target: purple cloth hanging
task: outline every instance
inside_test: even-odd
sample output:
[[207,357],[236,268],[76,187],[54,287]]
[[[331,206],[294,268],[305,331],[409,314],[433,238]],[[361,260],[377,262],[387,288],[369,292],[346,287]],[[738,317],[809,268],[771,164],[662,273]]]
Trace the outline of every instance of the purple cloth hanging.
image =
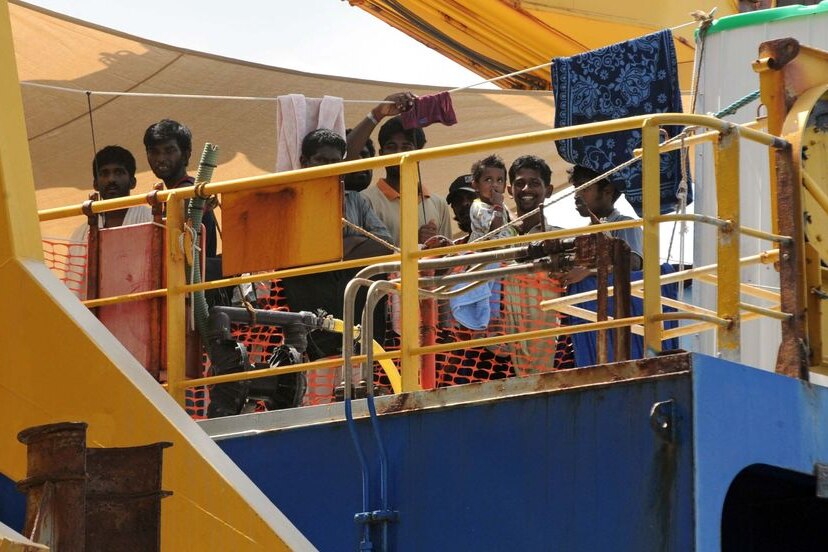
[[400,115],[403,127],[406,129],[422,128],[438,122],[450,127],[458,122],[454,111],[450,94],[447,91],[436,94],[417,97],[414,101],[414,105],[409,111],[405,112]]

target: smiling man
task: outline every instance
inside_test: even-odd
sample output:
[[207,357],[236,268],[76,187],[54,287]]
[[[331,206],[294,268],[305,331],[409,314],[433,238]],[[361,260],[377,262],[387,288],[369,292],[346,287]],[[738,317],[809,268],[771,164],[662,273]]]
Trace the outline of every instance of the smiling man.
[[[524,155],[516,159],[509,168],[509,183],[506,190],[514,199],[518,216],[522,216],[540,207],[544,200],[551,196],[553,189],[551,182],[552,171],[549,166],[542,158],[532,155]],[[518,229],[520,234],[524,234],[556,229],[555,227],[546,227],[542,210],[523,220]]]
[[[187,174],[187,166],[192,152],[192,134],[189,128],[179,122],[168,119],[164,119],[146,129],[143,141],[149,165],[156,177],[162,180],[167,189],[172,189],[190,186],[194,184],[194,178]],[[206,249],[205,253],[208,258],[216,256],[217,248],[217,242],[216,221],[211,208],[205,207],[202,222],[205,229]]]
[[[509,327],[521,332],[545,329],[558,326],[560,322],[555,311],[545,311],[540,308],[540,302],[561,296],[560,284],[543,272],[511,276],[504,279],[504,289],[506,320]],[[516,159],[509,168],[509,183],[506,190],[514,198],[517,214],[523,216],[539,208],[553,192],[551,167],[541,158],[533,155],[524,155]],[[574,362],[571,340],[567,335],[539,339],[518,341],[513,344],[512,360],[517,374],[522,375],[547,372],[553,370],[572,367]],[[547,225],[543,208],[524,219],[518,229],[522,235],[560,229],[556,226]]]
[[[136,162],[133,155],[123,147],[111,145],[105,147],[96,153],[92,163],[93,187],[101,199],[111,199],[129,196],[136,185],[135,173],[136,169]],[[109,228],[137,224],[152,221],[152,213],[148,206],[137,206],[126,209],[99,214],[99,228]],[[85,222],[72,233],[70,240],[80,242],[87,241],[89,226]]]

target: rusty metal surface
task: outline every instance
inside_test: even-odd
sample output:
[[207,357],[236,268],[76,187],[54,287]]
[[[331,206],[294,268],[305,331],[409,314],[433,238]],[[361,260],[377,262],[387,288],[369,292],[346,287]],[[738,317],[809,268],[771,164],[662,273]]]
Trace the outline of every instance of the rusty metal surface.
[[99,238],[98,215],[91,212],[91,206],[90,202],[98,198],[97,192],[90,194],[90,198],[88,202],[84,203],[84,209],[87,215],[87,221],[89,228],[87,243],[87,252],[86,281],[86,299],[94,299],[99,297],[98,281],[97,274],[98,276],[99,256],[98,252],[99,244]]
[[161,490],[163,450],[172,444],[165,442],[143,446],[122,448],[86,448],[86,424],[67,422],[34,427],[20,432],[18,439],[28,447],[27,478],[18,483],[18,488],[27,495],[25,534],[33,540],[60,552],[71,552],[117,550],[121,552],[150,552],[160,550],[161,499],[172,494]]
[[[597,284],[596,317],[596,321],[604,321],[608,319],[609,279],[609,273],[612,268],[610,264],[612,260],[612,247],[609,239],[603,233],[595,235],[596,249],[597,254],[595,260],[597,265],[596,280]],[[608,330],[598,330],[596,338],[596,357],[599,364],[607,363],[608,359]]]
[[808,356],[806,340],[806,296],[803,289],[804,283],[803,233],[801,214],[801,202],[798,165],[794,162],[792,147],[774,152],[774,164],[777,193],[777,211],[779,215],[779,232],[795,238],[792,242],[779,243],[780,256],[777,264],[780,276],[780,307],[783,312],[793,313],[791,317],[781,322],[782,338],[777,358],[776,372],[793,377],[808,379]]
[[[588,386],[608,386],[625,382],[686,372],[690,371],[690,353],[677,353],[671,355],[564,370],[520,378],[512,378],[491,382],[470,384],[451,388],[442,388],[433,392],[434,396],[430,397],[422,393],[408,393],[385,397],[383,402],[376,405],[378,413],[388,414],[446,405],[453,391],[460,390],[464,392],[464,402],[490,401],[518,395],[530,395],[536,393],[556,392]],[[445,400],[441,400],[440,394],[445,394]]]
[[574,264],[591,268],[595,267],[598,254],[598,245],[595,233],[590,235],[576,236],[574,240],[574,249],[575,255],[573,260]]
[[795,58],[799,53],[800,46],[798,41],[792,38],[784,38],[764,42],[760,46],[760,59],[767,58],[768,67],[773,70],[780,70]]
[[[768,110],[768,131],[777,134],[783,134],[791,146],[783,150],[776,150],[771,158],[771,191],[776,197],[774,217],[775,232],[793,237],[793,243],[780,243],[780,257],[777,264],[780,274],[780,304],[783,311],[794,315],[781,322],[782,336],[776,367],[777,373],[808,379],[808,366],[820,364],[822,358],[814,358],[813,353],[822,350],[818,342],[821,336],[815,317],[819,316],[818,309],[809,309],[808,291],[811,285],[819,286],[821,282],[808,283],[808,277],[813,281],[817,270],[806,271],[806,262],[803,214],[802,151],[801,105],[817,86],[824,86],[828,62],[828,52],[800,45],[796,40],[789,38],[762,43],[759,49],[759,58],[753,65],[759,74],[762,99]],[[809,337],[817,340],[812,349],[809,345]]]
[[60,552],[80,552],[85,550],[85,523],[86,433],[87,423],[59,423],[33,427],[20,432],[18,436],[19,441],[28,447],[27,464],[27,478],[18,483],[18,489],[26,494],[26,519],[24,532],[27,537]]
[[809,321],[808,294],[803,214],[803,193],[801,167],[802,150],[800,121],[799,108],[792,109],[801,96],[805,98],[810,90],[825,83],[825,75],[828,70],[828,52],[800,45],[792,38],[764,42],[759,49],[759,59],[753,64],[760,77],[761,98],[768,111],[768,132],[786,137],[790,145],[787,149],[776,149],[771,157],[771,195],[777,199],[773,211],[774,232],[793,237],[793,242],[779,244],[780,257],[777,265],[780,275],[780,305],[783,312],[793,313],[791,317],[781,322],[782,338],[776,364],[776,373],[807,379],[809,365],[820,364],[821,358],[812,358],[814,350],[821,350],[818,345],[811,349],[808,342],[809,325],[812,338],[819,335],[813,320]]
[[754,70],[759,73],[760,79],[761,100],[768,110],[768,133],[782,135],[782,126],[788,112],[800,95],[812,88],[825,83],[825,75],[828,70],[828,52],[801,45],[793,37],[764,42],[760,46],[757,60],[753,64]]
[[[616,319],[628,318],[631,314],[630,247],[624,240],[614,239],[612,246],[614,273],[614,315]],[[624,361],[629,359],[631,355],[631,327],[615,328],[614,353],[614,360],[619,361]]]
[[742,13],[751,12],[766,9],[773,8],[774,6],[773,0],[739,0],[738,3],[739,12]]
[[[500,380],[441,388],[435,390],[376,397],[375,402],[378,413],[394,413],[412,410],[458,406],[480,402],[491,402],[518,396],[562,391],[587,386],[611,386],[644,379],[666,377],[687,373],[690,369],[692,355],[688,353],[677,353],[664,356],[547,373],[529,376],[508,378]],[[331,404],[199,421],[199,425],[213,438],[217,440],[234,437],[343,421],[345,417],[343,402]],[[354,418],[358,419],[369,416],[365,400],[354,400],[353,405]]]
[[[160,375],[165,358],[163,356],[160,336],[163,336],[163,319],[165,311],[164,298],[149,299],[148,323],[150,328],[150,335],[154,338],[148,351],[148,364],[146,368],[156,379],[160,379]],[[160,289],[164,287],[164,259],[165,229],[155,222],[151,234],[150,258],[149,262],[153,270],[150,277],[149,285],[151,289]],[[161,210],[154,206],[153,211],[154,219],[160,218],[160,214],[156,216],[156,212]]]
[[117,550],[121,552],[148,552],[160,550],[160,532],[161,500],[172,493],[161,490],[163,450],[172,444],[163,442],[139,447],[89,449],[87,457],[88,474],[86,512],[86,550]]

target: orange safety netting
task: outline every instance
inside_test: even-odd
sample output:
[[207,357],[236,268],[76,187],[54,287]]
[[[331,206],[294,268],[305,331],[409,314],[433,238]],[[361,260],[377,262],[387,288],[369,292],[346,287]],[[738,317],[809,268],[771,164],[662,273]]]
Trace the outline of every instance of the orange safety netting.
[[42,238],[42,248],[45,264],[75,295],[82,299],[86,297],[86,278],[87,252],[88,248],[86,243],[74,242],[67,240]]
[[[567,335],[534,340],[500,344],[496,346],[459,349],[435,355],[435,384],[440,387],[492,380],[574,367],[572,343]],[[447,301],[438,301],[436,343],[449,343],[482,337],[499,336],[551,327],[560,323],[556,315],[539,310],[539,301],[557,297],[561,290],[557,283],[542,273],[512,276],[501,281],[500,290],[493,299],[493,312],[487,331],[465,329],[452,318]],[[86,245],[61,240],[44,240],[43,248],[47,266],[77,295],[83,299],[85,289]],[[254,363],[266,363],[275,348],[283,343],[283,333],[279,327],[233,324],[233,336],[245,345],[249,353],[249,360]],[[324,369],[307,372],[307,390],[302,405],[326,404],[333,401],[333,391],[339,377],[337,369]],[[271,310],[289,310],[281,280],[273,280],[265,284],[256,307]],[[205,418],[210,396],[205,387],[188,388],[185,408],[195,418]],[[399,338],[391,329],[391,317],[389,313],[384,347],[388,350],[399,349]],[[374,378],[378,393],[390,393],[390,383],[377,364]],[[210,365],[204,356],[204,374]]]
[[[460,349],[435,355],[435,380],[438,387],[486,381],[575,367],[571,338],[567,336],[499,344],[495,346]],[[436,343],[441,344],[494,336],[500,336],[552,327],[561,323],[556,314],[540,310],[539,304],[541,300],[555,298],[562,292],[562,288],[544,273],[539,274],[513,275],[501,281],[501,288],[491,300],[495,303],[487,330],[471,330],[463,327],[453,319],[447,300],[438,302],[438,321]],[[391,332],[391,337],[386,339],[386,349],[399,349],[399,336]],[[388,386],[388,380],[383,376],[379,378],[379,386]]]
[[[283,344],[284,336],[281,328],[272,326],[239,324],[233,323],[232,328],[232,336],[246,346],[250,363],[266,363],[275,348]],[[303,406],[325,404],[332,401],[337,369],[323,369],[307,371],[307,389],[303,401]],[[260,297],[256,307],[269,310],[289,311],[284,291],[279,280],[268,281],[267,294]],[[210,396],[204,387],[188,389],[185,409],[196,419],[205,418]],[[205,376],[209,369],[209,359],[204,355],[204,370]]]

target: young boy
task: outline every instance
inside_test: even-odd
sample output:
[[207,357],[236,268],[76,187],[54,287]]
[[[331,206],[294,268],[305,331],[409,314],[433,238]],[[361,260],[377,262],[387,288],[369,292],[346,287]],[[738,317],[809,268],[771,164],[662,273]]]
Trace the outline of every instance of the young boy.
[[474,163],[471,169],[473,188],[478,192],[478,198],[473,201],[470,209],[471,231],[470,238],[472,242],[489,233],[503,227],[500,231],[493,235],[488,239],[495,239],[517,235],[516,229],[511,226],[505,226],[512,218],[508,210],[503,205],[504,194],[506,183],[506,168],[501,158],[496,155],[491,155]]
[[[581,216],[590,218],[592,224],[630,220],[635,220],[631,217],[623,215],[615,208],[615,201],[620,197],[621,193],[610,181],[605,178],[587,187],[580,188],[586,183],[601,175],[590,169],[575,165],[569,171],[569,183],[576,189],[575,198],[576,209]],[[629,246],[632,254],[630,261],[632,271],[640,270],[642,265],[643,245],[643,230],[639,227],[610,231],[612,237],[623,239]]]

